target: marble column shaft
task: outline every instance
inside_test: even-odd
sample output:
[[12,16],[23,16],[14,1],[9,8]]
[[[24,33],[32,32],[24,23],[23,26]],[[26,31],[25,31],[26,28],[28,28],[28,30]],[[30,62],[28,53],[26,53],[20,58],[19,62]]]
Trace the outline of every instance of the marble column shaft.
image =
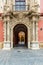
[[34,21],[33,24],[33,41],[36,41],[36,25]]
[[8,20],[7,25],[7,41],[10,41],[10,25]]

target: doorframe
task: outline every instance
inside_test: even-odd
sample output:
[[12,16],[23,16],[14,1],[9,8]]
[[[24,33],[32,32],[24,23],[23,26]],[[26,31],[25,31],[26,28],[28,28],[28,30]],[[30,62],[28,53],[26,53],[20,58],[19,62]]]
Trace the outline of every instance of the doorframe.
[[[28,38],[27,36],[28,42],[27,40],[28,44],[28,48],[30,48],[30,36],[31,32],[30,31],[30,27],[28,25],[24,24],[27,28],[28,32]],[[11,27],[11,48],[13,48],[13,28],[18,24],[15,24],[15,25]],[[22,24],[22,23],[21,22],[21,24]]]

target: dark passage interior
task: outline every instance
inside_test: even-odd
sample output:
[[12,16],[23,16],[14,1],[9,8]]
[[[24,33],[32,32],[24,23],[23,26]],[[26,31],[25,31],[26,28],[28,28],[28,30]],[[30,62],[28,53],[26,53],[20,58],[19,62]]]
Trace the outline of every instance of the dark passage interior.
[[27,47],[28,43],[27,36],[28,32],[27,31],[27,27],[23,24],[17,24],[13,29],[13,47]]

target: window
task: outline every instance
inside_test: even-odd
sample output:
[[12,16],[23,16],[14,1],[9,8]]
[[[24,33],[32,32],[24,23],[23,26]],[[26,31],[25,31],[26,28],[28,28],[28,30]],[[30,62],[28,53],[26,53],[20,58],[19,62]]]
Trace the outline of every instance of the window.
[[16,0],[16,2],[25,2],[25,0]]
[[20,11],[22,11],[26,9],[25,2],[25,0],[15,0],[15,10]]

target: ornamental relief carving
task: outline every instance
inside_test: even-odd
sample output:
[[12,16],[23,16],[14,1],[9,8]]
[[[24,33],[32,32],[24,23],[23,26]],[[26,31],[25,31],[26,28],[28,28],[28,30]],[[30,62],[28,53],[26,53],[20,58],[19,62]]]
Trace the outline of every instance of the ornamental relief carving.
[[22,12],[18,13],[14,13],[16,14],[10,13],[12,14],[8,15],[10,18],[10,27],[14,26],[16,24],[25,24],[25,25],[30,27],[30,22],[31,22],[28,16],[30,15],[27,15],[27,12],[26,14]]
[[[18,24],[23,24],[26,25],[28,27],[32,26],[30,25],[30,21],[28,19],[26,20],[26,19],[23,20],[23,19],[20,19],[19,21],[18,20],[12,20],[12,22],[10,23],[11,28],[13,28],[14,26]],[[21,21],[20,21],[21,20]]]
[[11,16],[14,16],[12,17],[19,21],[20,20],[27,18],[29,19],[28,14],[26,14],[22,12],[18,13],[13,14],[13,12]]

